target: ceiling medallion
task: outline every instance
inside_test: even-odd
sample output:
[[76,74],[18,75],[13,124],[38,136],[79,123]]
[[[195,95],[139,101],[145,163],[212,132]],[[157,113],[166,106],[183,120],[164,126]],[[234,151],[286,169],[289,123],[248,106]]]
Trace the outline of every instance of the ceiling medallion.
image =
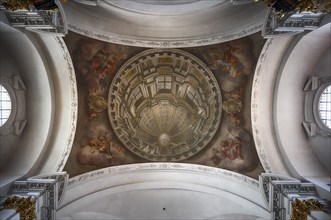
[[222,102],[220,88],[213,74],[202,61],[185,51],[174,49],[149,49],[135,56],[125,63],[117,73],[111,85],[108,98],[108,113],[112,128],[119,139],[130,151],[139,156],[152,161],[178,161],[186,159],[194,155],[204,148],[212,138],[217,130],[221,119]]

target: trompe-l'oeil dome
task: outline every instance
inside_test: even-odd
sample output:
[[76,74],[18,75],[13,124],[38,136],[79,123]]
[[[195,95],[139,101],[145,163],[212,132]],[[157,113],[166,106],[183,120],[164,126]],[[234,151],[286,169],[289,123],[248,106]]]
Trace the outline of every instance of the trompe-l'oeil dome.
[[205,147],[215,134],[221,119],[221,94],[218,84],[211,71],[199,59],[184,51],[172,49],[166,50],[150,49],[135,56],[122,66],[115,77],[110,88],[108,99],[110,121],[113,129],[120,140],[130,151],[139,156],[152,161],[179,161],[193,156]]

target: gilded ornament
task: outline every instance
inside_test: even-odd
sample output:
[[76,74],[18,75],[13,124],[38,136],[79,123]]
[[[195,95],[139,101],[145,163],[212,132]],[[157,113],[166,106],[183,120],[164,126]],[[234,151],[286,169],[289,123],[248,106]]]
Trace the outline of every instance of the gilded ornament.
[[83,145],[78,154],[78,159],[81,164],[100,167],[105,167],[111,165],[112,160],[111,145],[111,140],[112,142],[111,135],[112,135],[110,131],[105,131],[100,133],[99,134],[99,135],[90,139],[87,143]]
[[291,220],[306,220],[311,211],[322,211],[324,206],[324,205],[319,202],[319,201],[313,199],[305,200],[301,200],[297,199],[291,204],[292,206]]
[[322,12],[324,13],[330,11],[331,7],[331,2],[328,0],[319,0],[321,1],[311,0],[292,1],[287,1],[283,0],[284,1],[270,0],[263,0],[265,4],[269,7],[273,7],[277,2],[280,3],[285,2],[284,6],[285,5],[287,5],[291,2],[294,9],[300,12],[306,11],[307,12],[313,12],[317,13],[318,12]]
[[6,0],[2,2],[3,6],[8,10],[13,10],[11,11],[20,10],[29,10],[30,7],[35,5],[33,0]]
[[36,202],[31,196],[27,197],[23,197],[13,196],[12,197],[8,197],[3,204],[3,208],[1,208],[1,210],[6,209],[15,209],[20,215],[20,220],[32,220],[36,218]]
[[91,90],[90,90],[87,98],[88,100],[89,114],[91,118],[95,118],[99,117],[101,113],[107,109],[107,103],[103,97],[102,98],[101,93],[99,90],[93,89]]
[[235,114],[240,112],[243,106],[241,100],[238,100],[236,99],[231,98],[223,102],[223,107],[224,111],[225,111],[229,114]]

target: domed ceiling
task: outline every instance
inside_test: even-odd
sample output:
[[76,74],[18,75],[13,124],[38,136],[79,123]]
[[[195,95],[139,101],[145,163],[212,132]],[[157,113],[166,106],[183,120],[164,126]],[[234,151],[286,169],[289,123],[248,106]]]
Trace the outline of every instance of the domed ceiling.
[[156,49],[119,45],[94,39],[71,32],[65,38],[65,40],[74,64],[78,85],[79,110],[76,134],[71,153],[64,169],[72,176],[105,167],[127,164],[158,161],[169,162],[178,162],[199,164],[232,170],[256,178],[263,170],[256,152],[251,130],[250,107],[251,88],[255,64],[264,43],[260,33],[232,41],[208,46],[173,49]]
[[111,124],[114,131],[124,145],[135,154],[148,160],[159,161],[178,161],[188,158],[201,150],[211,139],[216,131],[221,119],[221,93],[217,82],[211,71],[199,60],[188,53],[176,49],[169,50],[156,49],[145,51],[133,57],[119,70],[111,84],[108,97],[109,106],[108,111]]

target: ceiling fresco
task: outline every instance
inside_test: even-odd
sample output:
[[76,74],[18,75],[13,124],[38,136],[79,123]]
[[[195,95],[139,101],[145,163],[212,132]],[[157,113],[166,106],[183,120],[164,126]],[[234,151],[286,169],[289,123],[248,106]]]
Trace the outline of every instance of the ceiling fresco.
[[64,39],[70,52],[76,73],[79,104],[77,128],[73,147],[64,170],[72,177],[87,172],[105,167],[146,162],[177,162],[197,164],[221,168],[237,172],[257,179],[263,170],[257,155],[251,129],[250,109],[251,89],[255,65],[264,43],[260,33],[232,41],[208,46],[176,49],[155,49],[118,45],[100,41],[70,32]]

